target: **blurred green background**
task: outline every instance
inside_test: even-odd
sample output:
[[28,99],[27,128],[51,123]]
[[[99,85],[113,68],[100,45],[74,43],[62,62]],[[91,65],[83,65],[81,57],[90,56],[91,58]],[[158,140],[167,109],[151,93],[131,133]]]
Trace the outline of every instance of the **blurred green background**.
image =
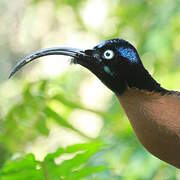
[[169,89],[180,90],[180,4],[178,0],[141,1],[137,0],[55,0],[22,0],[14,1],[0,0],[0,90],[0,179],[16,180],[23,179],[94,179],[98,180],[119,179],[132,180],[136,179],[171,180],[180,179],[180,171],[149,154],[140,144],[136,138],[127,118],[113,93],[109,90],[93,75],[87,70],[77,65],[70,65],[70,61],[67,57],[53,56],[43,58],[28,65],[11,80],[6,80],[12,66],[25,55],[41,48],[50,47],[59,45],[80,48],[91,48],[104,39],[120,37],[133,43],[137,49],[145,66],[150,72],[164,87]]

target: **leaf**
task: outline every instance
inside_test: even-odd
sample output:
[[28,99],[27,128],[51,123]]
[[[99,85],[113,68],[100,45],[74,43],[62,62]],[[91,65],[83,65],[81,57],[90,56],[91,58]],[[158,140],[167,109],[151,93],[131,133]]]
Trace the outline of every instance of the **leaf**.
[[70,100],[65,97],[64,96],[63,94],[59,94],[54,96],[51,98],[60,102],[66,106],[68,106],[70,108],[75,109],[79,109],[87,111],[98,114],[99,115],[103,116],[104,114],[103,112],[99,111],[89,108],[85,107],[81,104],[76,102],[74,102]]
[[74,130],[73,126],[69,123],[61,116],[50,108],[51,107],[46,106],[45,110],[44,111],[47,117],[52,119],[58,123],[60,125],[64,127],[69,128]]
[[64,149],[65,148],[59,148],[55,151],[57,152],[51,153],[49,153],[45,158],[46,163],[48,161],[52,161],[56,158],[58,157],[65,152]]
[[40,113],[38,121],[36,126],[40,133],[46,135],[50,134],[49,133],[49,130],[46,124],[46,119],[47,121],[46,115],[45,117],[42,113],[41,115]]
[[78,180],[84,177],[86,177],[94,174],[95,173],[101,172],[107,170],[107,167],[105,166],[96,166],[92,167],[84,167],[81,169],[77,171],[75,171],[73,172],[68,175],[67,175],[66,179],[69,180],[73,180],[71,179],[75,180]]
[[[54,172],[54,174],[58,173],[62,176],[67,176],[76,170],[77,172],[77,169],[82,169],[84,165],[88,162],[89,158],[97,152],[98,152],[101,147],[102,147],[102,143],[98,142],[91,142],[93,143],[81,144],[76,144],[68,147],[64,149],[64,153],[60,148],[55,154],[51,154],[51,156],[48,155],[45,159],[45,161],[47,165],[51,170],[51,172]],[[77,154],[71,159],[63,161],[60,165],[56,165],[56,168],[51,169],[52,167],[52,157],[57,157],[57,153],[58,151],[61,155],[66,153],[70,154],[75,153]]]
[[42,172],[39,168],[38,170],[37,167],[39,164],[39,162],[35,160],[35,159],[34,155],[30,154],[27,154],[24,158],[20,158],[15,160],[11,160],[6,163],[0,172],[0,179],[5,180],[10,180],[27,179],[31,178],[40,179],[42,176]]
[[76,129],[61,116],[50,108],[51,107],[46,106],[45,110],[44,111],[44,112],[48,118],[53,119],[55,122],[64,127],[72,130],[76,132],[82,136],[89,139],[89,137],[88,137],[80,131],[77,129]]
[[[25,155],[24,158],[18,158],[14,160],[9,160],[0,171],[0,179],[5,180],[15,180],[24,179],[26,180],[31,179],[35,179],[39,180],[44,179],[50,179],[54,180],[59,179],[63,177],[66,179],[77,179],[91,175],[94,173],[100,172],[105,170],[107,168],[104,166],[92,166],[88,165],[88,161],[92,156],[94,154],[98,151],[101,146],[102,148],[102,143],[98,142],[91,142],[93,143],[78,144],[70,146],[64,149],[65,148],[59,148],[56,152],[48,154],[42,162],[38,161],[36,161],[34,155],[30,154]],[[61,164],[56,164],[55,161],[56,158],[63,155],[68,153],[69,154],[76,153],[80,153],[68,160],[64,160]]]
[[91,143],[77,144],[71,145],[73,146],[68,146],[65,150],[66,153],[72,153],[83,150],[89,150],[98,151],[103,145],[103,143],[98,141],[94,141],[94,142],[92,141]]

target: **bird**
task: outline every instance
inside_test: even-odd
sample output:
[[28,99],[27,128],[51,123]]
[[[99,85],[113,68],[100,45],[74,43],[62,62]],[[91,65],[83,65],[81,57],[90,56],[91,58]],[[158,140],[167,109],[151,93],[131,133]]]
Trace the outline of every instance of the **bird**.
[[117,38],[115,39],[104,40],[93,48],[84,50],[80,49],[65,47],[54,47],[37,51],[27,56],[17,63],[12,70],[9,77],[11,77],[26,64],[40,57],[50,55],[61,55],[70,56],[72,59],[72,63],[81,65],[89,70],[103,82],[116,96],[128,118],[137,138],[144,147],[148,151],[153,155],[163,161],[177,168],[180,168],[180,92],[166,89],[159,84],[145,68],[135,47],[130,43],[123,39]]

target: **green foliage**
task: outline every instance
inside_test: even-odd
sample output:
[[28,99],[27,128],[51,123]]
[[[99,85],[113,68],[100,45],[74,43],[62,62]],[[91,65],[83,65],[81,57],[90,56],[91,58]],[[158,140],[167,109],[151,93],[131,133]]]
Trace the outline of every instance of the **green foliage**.
[[[61,179],[74,179],[74,180],[83,178],[91,175],[98,172],[105,170],[107,168],[104,166],[94,166],[88,165],[87,161],[92,155],[98,151],[102,145],[101,143],[95,142],[91,142],[93,143],[85,144],[78,144],[70,146],[64,149],[65,148],[59,148],[56,152],[48,154],[43,161],[39,161],[35,160],[35,158],[33,154],[28,154],[23,157],[7,161],[3,168],[0,171],[0,179],[5,180],[9,180],[30,179],[43,179],[47,180],[54,179],[52,180]],[[59,163],[56,163],[56,159],[61,157],[62,155],[62,158],[64,154],[69,155],[73,154],[73,157],[70,158]]]
[[[9,64],[14,65],[13,59],[17,60],[25,54],[48,44],[63,44],[65,39],[74,38],[75,35],[84,42],[88,38],[96,39],[95,44],[104,39],[119,37],[129,40],[136,46],[144,64],[153,75],[165,88],[174,89],[180,89],[180,60],[180,37],[179,33],[180,25],[179,21],[180,11],[180,3],[175,0],[144,1],[134,0],[121,0],[103,1],[107,7],[107,13],[103,22],[100,27],[91,27],[82,16],[85,6],[94,1],[80,0],[57,0],[53,1],[49,0],[36,0],[26,1],[25,5],[21,1],[17,1],[13,4],[8,1],[0,0],[0,18],[2,25],[0,36],[1,41],[0,45],[4,45],[0,48],[1,59],[0,66],[0,81],[3,83],[0,86],[0,179],[47,179],[99,179],[97,180],[120,179],[130,180],[139,179],[158,179],[177,180],[180,172],[172,166],[166,164],[149,154],[139,143],[126,117],[115,96],[112,96],[108,102],[104,111],[97,110],[84,106],[81,101],[80,87],[90,79],[89,74],[81,69],[75,71],[73,68],[56,78],[24,83],[23,79],[29,79],[29,71],[21,71],[26,72],[21,79],[16,78],[11,81],[5,82],[9,71]],[[64,148],[59,145],[54,153],[47,152],[43,161],[36,160],[35,154],[26,154],[26,148],[30,143],[31,147],[40,138],[48,139],[51,134],[53,127],[59,127],[70,133],[82,138],[86,143],[82,144],[76,144]],[[78,110],[95,115],[103,121],[103,126],[97,138],[92,138],[73,125],[70,119],[72,114]],[[101,13],[101,7],[96,7]],[[7,27],[12,27],[13,31]],[[23,87],[22,91],[18,87]],[[19,157],[19,153],[24,155]],[[22,74],[15,76],[20,77]],[[95,13],[95,8],[92,13]]]
[[[47,124],[47,120],[49,124],[51,121],[65,128],[70,129],[76,132],[85,137],[87,137],[78,130],[73,127],[67,120],[68,116],[69,116],[71,111],[78,108],[79,109],[86,110],[82,105],[74,103],[74,102],[66,99],[61,93],[50,95],[48,95],[48,81],[41,81],[38,83],[27,84],[22,95],[21,100],[17,105],[13,106],[6,116],[5,118],[6,120],[3,124],[3,132],[0,138],[6,145],[10,149],[14,150],[18,150],[22,148],[27,141],[32,140],[37,137],[38,134],[45,135],[49,135],[49,130]],[[67,117],[64,117],[60,114],[51,108],[51,103],[55,102],[64,105],[63,110],[67,112]],[[87,110],[92,111],[88,109]],[[31,131],[28,130],[31,129]]]

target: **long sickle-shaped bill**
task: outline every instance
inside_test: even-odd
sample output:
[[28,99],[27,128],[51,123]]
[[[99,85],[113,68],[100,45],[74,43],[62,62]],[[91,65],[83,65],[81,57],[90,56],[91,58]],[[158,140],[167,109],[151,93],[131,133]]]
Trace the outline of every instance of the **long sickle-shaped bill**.
[[14,66],[14,67],[11,71],[9,78],[10,78],[19,70],[24,66],[30,62],[38,58],[49,55],[63,55],[72,57],[77,59],[78,57],[79,59],[80,55],[83,55],[84,57],[85,54],[83,50],[74,48],[60,47],[53,47],[55,48],[51,48],[43,49],[39,51],[37,51],[29,55],[24,58]]

